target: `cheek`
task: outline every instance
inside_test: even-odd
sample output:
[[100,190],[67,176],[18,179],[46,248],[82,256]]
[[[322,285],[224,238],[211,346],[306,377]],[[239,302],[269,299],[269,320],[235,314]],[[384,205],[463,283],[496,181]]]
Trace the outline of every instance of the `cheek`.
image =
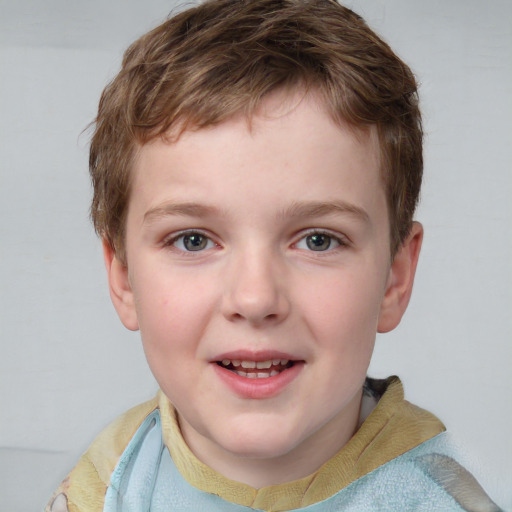
[[336,331],[348,334],[354,330],[366,327],[375,334],[378,316],[382,299],[381,284],[367,275],[358,277],[355,273],[350,275],[332,276],[316,286],[302,297],[302,303],[309,312],[311,317],[319,327],[322,326],[326,329],[331,328]]
[[194,348],[190,342],[194,332],[198,326],[198,317],[192,316],[193,308],[187,307],[187,303],[184,299],[178,300],[174,297],[153,295],[149,300],[145,301],[144,305],[139,305],[137,309],[139,320],[139,327],[144,345],[163,352],[171,352],[179,350],[185,347]]
[[199,283],[195,280],[176,273],[170,274],[167,268],[167,276],[163,270],[156,268],[155,272],[139,275],[137,281],[143,285],[134,287],[136,302],[136,307],[142,339],[147,353],[153,352],[174,354],[180,351],[194,351],[198,343],[205,324],[210,317],[215,299],[203,280]]
[[131,279],[139,322],[147,328],[157,327],[161,323],[167,324],[173,321],[173,318],[186,311],[187,296],[185,292],[186,286],[176,273],[172,273],[165,266],[153,261],[144,265],[139,265],[139,270]]
[[139,325],[143,348],[148,364],[160,387],[169,398],[174,399],[173,393],[186,393],[182,386],[186,385],[188,378],[194,378],[194,368],[188,363],[195,358],[200,337],[198,318],[192,316],[193,309],[184,297],[177,293],[175,288],[169,291],[165,287],[161,286],[151,290],[138,304]]
[[354,272],[347,275],[332,276],[302,297],[302,307],[309,330],[313,332],[319,349],[327,351],[332,357],[332,363],[345,372],[366,369],[372,354],[375,340],[382,296],[380,278],[373,277],[371,271],[359,274]]

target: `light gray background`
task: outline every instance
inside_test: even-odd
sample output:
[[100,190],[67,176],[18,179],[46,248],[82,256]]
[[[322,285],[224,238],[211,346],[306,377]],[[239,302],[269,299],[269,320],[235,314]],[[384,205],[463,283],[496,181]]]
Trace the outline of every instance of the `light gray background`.
[[[80,133],[93,118],[101,90],[117,70],[123,50],[134,39],[166,16],[174,4],[161,0],[76,1],[72,0],[0,0],[0,497],[0,509],[13,512],[39,510],[97,432],[125,409],[152,396],[156,388],[144,359],[138,336],[123,329],[109,301],[99,245],[88,222],[87,136]],[[346,3],[365,17],[413,68],[420,80],[426,131],[426,177],[418,219],[424,223],[426,236],[412,303],[402,325],[393,333],[380,337],[371,369],[373,376],[401,375],[408,399],[436,413],[467,451],[471,469],[498,503],[512,511],[512,200],[512,2],[508,0],[354,0]]]

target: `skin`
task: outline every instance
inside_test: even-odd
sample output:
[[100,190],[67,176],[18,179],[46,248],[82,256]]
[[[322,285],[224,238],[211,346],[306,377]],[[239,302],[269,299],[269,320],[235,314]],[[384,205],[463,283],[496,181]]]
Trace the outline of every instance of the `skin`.
[[[362,388],[378,331],[389,331],[399,323],[409,300],[423,232],[418,223],[391,262],[388,213],[379,167],[378,140],[374,128],[363,134],[333,123],[316,97],[280,93],[267,98],[249,125],[244,118],[234,118],[214,127],[186,132],[174,144],[158,139],[140,148],[135,165],[126,229],[126,266],[105,242],[104,249],[112,300],[125,327],[140,330],[147,359],[158,384],[176,408],[185,441],[200,460],[227,477],[259,488],[296,479],[310,474],[342,448],[357,428]],[[282,356],[296,363],[267,385],[234,375],[216,362],[226,359],[264,360]],[[201,250],[190,251],[194,240]]]

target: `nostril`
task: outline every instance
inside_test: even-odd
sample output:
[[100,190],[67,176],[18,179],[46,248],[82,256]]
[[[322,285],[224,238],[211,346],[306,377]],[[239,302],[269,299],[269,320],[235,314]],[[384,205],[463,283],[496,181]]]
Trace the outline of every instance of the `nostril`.
[[287,316],[289,311],[289,303],[286,296],[278,285],[278,281],[269,277],[265,278],[259,275],[252,276],[246,274],[234,277],[234,282],[228,281],[222,303],[222,314],[232,322],[247,321],[254,325],[260,325],[274,323],[284,320]]

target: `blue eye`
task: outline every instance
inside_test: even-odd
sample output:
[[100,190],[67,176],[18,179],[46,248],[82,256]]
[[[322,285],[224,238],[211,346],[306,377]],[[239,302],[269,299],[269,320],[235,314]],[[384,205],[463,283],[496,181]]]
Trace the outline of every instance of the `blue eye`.
[[331,235],[324,233],[320,232],[316,232],[308,235],[299,240],[299,241],[296,245],[297,248],[302,249],[313,251],[320,252],[331,250],[336,248],[342,245],[339,239]]
[[204,235],[198,232],[189,232],[181,235],[177,237],[172,241],[172,245],[178,249],[183,251],[190,252],[194,252],[201,251],[207,249],[213,248],[215,245],[211,239]]

